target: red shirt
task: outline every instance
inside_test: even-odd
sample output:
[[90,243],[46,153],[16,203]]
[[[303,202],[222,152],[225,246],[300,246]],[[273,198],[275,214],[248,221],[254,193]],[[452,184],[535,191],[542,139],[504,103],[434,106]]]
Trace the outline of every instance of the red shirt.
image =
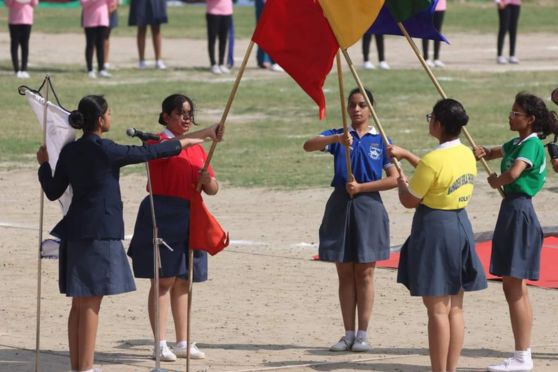
[[[191,200],[191,196],[200,177],[200,171],[204,166],[207,155],[201,145],[196,145],[185,148],[176,156],[148,161],[154,195],[179,197],[184,199]],[[160,134],[161,141],[170,139],[166,132]],[[214,177],[213,169],[209,166],[208,171],[211,176]]]

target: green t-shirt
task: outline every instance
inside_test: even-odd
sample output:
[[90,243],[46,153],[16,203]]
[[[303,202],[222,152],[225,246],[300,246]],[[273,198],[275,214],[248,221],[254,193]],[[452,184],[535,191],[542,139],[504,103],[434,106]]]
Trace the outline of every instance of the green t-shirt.
[[535,133],[534,133],[521,141],[520,138],[515,138],[502,146],[503,158],[501,164],[501,172],[503,173],[509,170],[517,159],[524,161],[529,165],[513,183],[503,186],[505,194],[518,193],[524,193],[532,197],[539,192],[544,184],[546,176],[546,156],[544,150],[544,146]]

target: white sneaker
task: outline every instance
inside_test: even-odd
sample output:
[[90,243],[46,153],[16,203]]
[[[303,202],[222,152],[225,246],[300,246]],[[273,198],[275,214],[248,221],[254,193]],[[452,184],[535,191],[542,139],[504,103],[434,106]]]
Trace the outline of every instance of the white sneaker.
[[111,69],[111,67],[110,63],[106,62],[105,64],[104,62],[104,69],[107,70]]
[[332,345],[329,349],[331,351],[337,352],[344,351],[348,351],[352,348],[353,342],[348,340],[344,335],[336,344]]
[[518,58],[514,56],[510,56],[508,61],[509,61],[510,64],[519,64],[520,62]]
[[508,61],[507,60],[504,56],[498,56],[497,59],[497,64],[507,64]]
[[94,73],[96,72],[92,70],[88,72],[87,75],[90,79],[96,79],[97,77],[96,73]]
[[284,70],[281,66],[276,63],[274,63],[270,68],[272,71],[277,72],[284,72]]
[[376,68],[375,67],[373,63],[369,61],[366,61],[364,62],[362,67],[367,70],[371,70]]
[[488,366],[488,371],[494,372],[527,371],[531,371],[533,368],[533,363],[531,358],[525,361],[521,361],[514,357],[504,360],[502,364],[492,365]]
[[[193,359],[205,359],[206,356],[204,352],[200,351],[197,346],[196,343],[192,343],[191,347],[190,348],[190,358]],[[177,347],[176,346],[173,350],[174,354],[179,358],[187,358],[187,348],[186,346],[181,348]]]
[[389,64],[387,62],[383,61],[382,61],[380,62],[379,63],[379,68],[385,70],[389,70],[390,68]]
[[113,76],[105,69],[99,71],[99,76],[103,78],[109,78]]
[[155,63],[155,68],[161,70],[165,70],[167,67],[163,61],[164,60],[156,60]]
[[356,338],[351,347],[351,351],[356,352],[365,352],[370,350],[370,346],[367,340],[366,339]]
[[20,71],[19,73],[19,77],[25,79],[30,78],[30,76],[28,72],[26,71]]
[[138,69],[142,70],[146,68],[147,66],[146,61],[144,60],[140,60],[138,64]]
[[430,59],[428,59],[425,61],[428,66],[432,68],[435,67],[434,61]]
[[434,60],[434,66],[439,68],[443,68],[445,67],[445,63],[444,63],[440,60]]
[[[176,361],[177,357],[170,349],[167,345],[160,347],[160,360],[166,362],[171,362]],[[156,359],[155,353],[154,349],[152,356],[153,359]]]
[[222,74],[222,72],[218,65],[213,65],[212,67],[211,65],[210,71],[211,73],[216,74]]
[[224,65],[220,65],[219,68],[222,74],[228,74],[230,73],[230,69],[226,66]]

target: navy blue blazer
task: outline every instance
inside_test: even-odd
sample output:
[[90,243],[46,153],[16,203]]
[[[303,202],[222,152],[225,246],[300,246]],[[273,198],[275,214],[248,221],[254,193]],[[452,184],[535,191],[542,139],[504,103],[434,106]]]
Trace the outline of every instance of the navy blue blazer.
[[129,146],[117,144],[110,140],[103,139],[96,135],[87,133],[79,139],[66,145],[62,150],[53,177],[49,162],[42,163],[38,172],[39,179],[46,196],[51,200],[57,200],[70,184],[73,190],[73,197],[69,210],[62,220],[56,225],[51,234],[65,240],[98,239],[105,239],[122,240],[124,236],[123,207],[119,182],[120,168],[126,165],[144,162],[158,158],[176,155],[182,150],[179,141],[171,140],[148,146]]

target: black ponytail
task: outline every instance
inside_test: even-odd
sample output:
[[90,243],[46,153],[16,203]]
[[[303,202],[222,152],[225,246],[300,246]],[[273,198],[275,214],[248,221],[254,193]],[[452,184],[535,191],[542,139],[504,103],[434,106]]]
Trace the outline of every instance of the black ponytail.
[[535,119],[532,126],[532,131],[538,134],[539,138],[544,139],[550,134],[558,135],[558,120],[556,112],[548,110],[547,106],[541,98],[531,94],[523,92],[519,92],[515,98],[515,103],[523,109],[528,116],[533,116]]

